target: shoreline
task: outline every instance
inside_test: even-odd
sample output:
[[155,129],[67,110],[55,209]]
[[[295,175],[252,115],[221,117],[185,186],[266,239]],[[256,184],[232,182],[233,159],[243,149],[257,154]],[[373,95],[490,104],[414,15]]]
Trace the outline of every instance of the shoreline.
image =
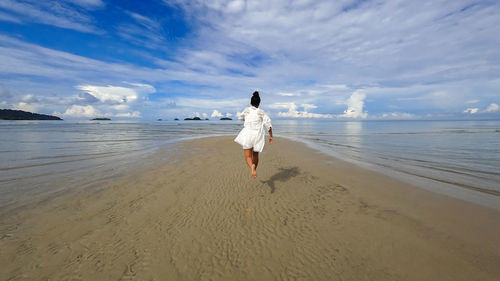
[[345,157],[316,143],[286,136],[278,136],[292,141],[304,144],[308,147],[325,155],[334,158],[350,163],[362,169],[370,170],[374,172],[383,174],[388,176],[405,182],[416,187],[435,193],[451,197],[460,200],[468,201],[468,202],[497,210],[500,210],[500,191],[468,185],[464,183],[453,182],[449,182],[443,179],[410,172],[391,166],[386,166],[375,163],[365,162]]
[[277,138],[274,145],[266,144],[259,166],[257,181],[251,178],[240,147],[232,141],[233,137],[210,137],[176,143],[174,151],[164,151],[153,156],[159,165],[108,181],[97,190],[78,190],[8,216],[0,216],[0,265],[0,279],[16,278],[20,280],[49,279],[117,280],[121,279],[228,280],[282,280],[303,278],[310,280],[494,280],[500,273],[497,266],[500,261],[500,211],[427,191],[388,176],[364,169],[309,148],[305,144]]

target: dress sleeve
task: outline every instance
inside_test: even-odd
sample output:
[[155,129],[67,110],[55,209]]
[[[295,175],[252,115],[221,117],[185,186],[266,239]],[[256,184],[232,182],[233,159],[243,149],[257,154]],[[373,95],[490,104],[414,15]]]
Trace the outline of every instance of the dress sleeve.
[[267,130],[268,131],[270,130],[272,126],[271,121],[271,120],[267,114],[265,112],[263,115],[263,123]]
[[238,112],[237,115],[238,119],[242,121],[246,120],[245,119],[245,116],[249,114],[249,112],[248,108],[246,108],[242,111],[244,112]]

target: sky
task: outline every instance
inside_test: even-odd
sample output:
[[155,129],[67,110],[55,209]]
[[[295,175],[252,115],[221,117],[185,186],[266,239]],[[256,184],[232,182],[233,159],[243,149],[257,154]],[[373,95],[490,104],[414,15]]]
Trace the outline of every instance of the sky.
[[154,0],[132,1],[106,0],[0,0],[0,107],[56,115],[66,119],[87,119],[93,117],[111,117],[115,119],[148,120],[181,118],[197,116],[213,119],[232,117],[248,105],[253,91],[258,90],[262,99],[261,106],[273,119],[337,119],[341,120],[400,119],[500,119],[500,1],[426,0],[418,1],[336,0],[255,1],[235,0]]

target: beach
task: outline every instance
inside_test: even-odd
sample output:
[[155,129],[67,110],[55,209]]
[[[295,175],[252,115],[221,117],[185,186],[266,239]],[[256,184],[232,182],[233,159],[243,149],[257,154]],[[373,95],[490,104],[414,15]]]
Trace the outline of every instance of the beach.
[[267,143],[261,155],[257,179],[252,179],[243,158],[243,153],[232,137],[211,137],[176,143],[174,149],[156,153],[153,157],[156,164],[103,181],[98,187],[79,189],[2,214],[0,220],[0,280],[497,280],[500,273],[500,211],[428,191],[382,174],[367,170],[311,149],[303,144],[277,137],[274,144]]

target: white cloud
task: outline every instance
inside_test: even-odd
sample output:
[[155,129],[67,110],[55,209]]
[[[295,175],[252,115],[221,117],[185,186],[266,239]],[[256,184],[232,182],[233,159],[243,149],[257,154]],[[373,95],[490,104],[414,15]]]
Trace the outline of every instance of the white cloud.
[[96,98],[100,101],[104,103],[114,104],[129,103],[133,103],[140,98],[144,98],[148,94],[156,92],[155,88],[150,85],[142,84],[136,84],[128,83],[135,87],[131,88],[124,87],[107,85],[109,86],[80,85],[76,87],[76,88],[86,92]]
[[[55,112],[52,114],[57,115],[61,115],[67,118],[83,118],[106,117],[110,117],[133,118],[138,118],[142,117],[140,111],[112,113],[108,111],[104,113],[100,110],[91,105],[84,105],[86,106],[78,105],[72,105],[63,113]],[[110,109],[105,109],[108,110]]]
[[166,36],[167,32],[164,31],[161,21],[130,11],[125,12],[134,20],[129,22],[121,24],[116,27],[116,33],[121,37],[131,43],[152,49],[160,50],[165,49],[165,44]]
[[280,112],[277,114],[281,117],[304,118],[330,118],[334,117],[330,114],[325,114],[311,113],[307,111],[307,109],[316,108],[316,106],[311,104],[307,104],[303,105],[304,109],[303,111],[298,111],[297,106],[294,102],[290,102],[288,103],[275,103],[270,105],[269,107],[275,109],[288,109],[288,111],[284,112]]
[[292,93],[285,92],[282,92],[278,93],[278,95],[287,97],[300,96],[300,94]]
[[413,114],[402,112],[390,112],[388,113],[383,113],[381,117],[385,119],[411,119],[417,117]]
[[227,8],[228,12],[233,13],[238,13],[242,11],[245,7],[245,1],[241,0],[232,0],[227,4]]
[[311,111],[309,110],[313,109],[317,108],[317,106],[313,104],[302,104],[302,106],[304,109],[304,111]]
[[341,84],[329,84],[325,85],[320,85],[326,88],[328,88],[332,90],[350,90],[350,89],[347,85]]
[[295,108],[296,110],[297,106],[294,104],[296,103],[289,102],[291,103],[275,103],[268,106],[269,108],[276,109],[286,109]]
[[224,116],[222,114],[222,113],[215,109],[214,109],[211,115],[212,118],[216,118]]
[[102,116],[100,112],[90,105],[83,106],[77,105],[73,105],[69,108],[63,113],[62,114],[57,112],[53,113],[56,115],[62,115],[65,117],[87,117],[89,118],[98,116]]
[[487,108],[481,111],[480,110],[479,108],[468,108],[463,111],[463,113],[473,114],[482,113],[492,113],[496,112],[500,110],[500,106],[499,105],[495,103],[491,103]]
[[463,111],[465,113],[474,114],[478,113],[479,109],[480,108],[468,108]]
[[246,105],[249,105],[250,98],[242,99],[213,99],[191,98],[187,98],[179,97],[176,101],[176,106],[187,107],[194,107],[203,109],[224,108],[242,108]]
[[202,113],[203,118],[207,118],[208,116],[208,114],[206,113]]
[[91,9],[103,7],[105,5],[103,1],[101,0],[64,0],[66,1],[80,6],[85,8],[89,8]]
[[[185,113],[210,110],[217,108],[233,112],[248,105],[250,92],[245,93],[240,89],[262,89],[270,94],[264,97],[262,106],[278,102],[294,101],[292,97],[301,96],[304,100],[294,102],[321,105],[323,112],[341,112],[337,105],[343,101],[347,90],[364,88],[370,99],[370,115],[394,111],[406,112],[432,110],[460,112],[465,108],[465,101],[497,95],[498,84],[498,67],[495,63],[499,59],[497,28],[500,24],[500,5],[494,1],[470,4],[470,1],[350,1],[293,1],[165,0],[166,5],[176,5],[195,30],[182,40],[183,44],[172,49],[172,60],[156,57],[153,53],[141,52],[143,64],[106,62],[39,46],[0,34],[0,76],[15,78],[3,80],[12,88],[24,94],[40,87],[48,95],[53,93],[71,93],[73,86],[84,82],[94,85],[112,84],[116,88],[123,80],[131,77],[172,93],[171,99],[176,101]],[[25,1],[1,0],[0,4],[5,20],[46,24],[86,32],[99,32],[94,18],[80,8],[103,7],[103,0]],[[163,34],[160,19],[124,10],[130,17],[125,27],[119,22],[112,30],[129,37],[140,36],[137,42],[161,42]],[[363,116],[367,112],[350,111],[349,106],[342,117]],[[169,88],[168,81],[180,81],[183,86]],[[105,104],[121,103],[118,99],[107,98]],[[123,61],[127,59],[117,54],[111,61]],[[137,110],[133,106],[127,110],[124,106],[120,111]],[[109,109],[92,104],[104,112]],[[147,59],[156,67],[147,66]],[[442,90],[446,94],[431,94]],[[77,105],[85,105],[83,100]]]
[[229,118],[233,116],[234,115],[230,113],[226,113],[225,117],[228,117]]
[[360,90],[356,90],[358,91],[354,91],[346,103],[348,107],[340,117],[351,118],[366,118],[367,116],[367,112],[363,112],[364,104],[364,99],[366,98],[366,94],[362,91]]
[[135,112],[119,113],[118,113],[113,116],[117,117],[121,117],[134,118],[139,118],[141,117],[141,113],[137,111],[133,111]]
[[[92,25],[93,19],[86,14],[70,6],[63,2],[43,1],[37,1],[29,0],[24,2],[8,0],[2,0],[0,3],[0,8],[15,14],[17,19],[22,21],[35,22],[78,31],[90,33],[103,33]],[[85,5],[85,1],[87,6],[94,4],[95,8],[99,1],[91,1],[73,0],[75,4]]]
[[491,104],[487,107],[485,111],[486,113],[490,113],[499,111],[500,108],[498,104],[493,103]]
[[12,108],[16,110],[19,110],[31,112],[37,112],[37,111],[39,108],[40,107],[35,104],[24,102],[20,102],[16,104],[14,104]]
[[130,106],[126,104],[120,104],[116,105],[109,106],[109,108],[110,108],[117,111],[126,111],[130,109]]
[[16,23],[22,23],[22,21],[17,17],[4,13],[5,12],[0,11],[0,21],[6,21]]

